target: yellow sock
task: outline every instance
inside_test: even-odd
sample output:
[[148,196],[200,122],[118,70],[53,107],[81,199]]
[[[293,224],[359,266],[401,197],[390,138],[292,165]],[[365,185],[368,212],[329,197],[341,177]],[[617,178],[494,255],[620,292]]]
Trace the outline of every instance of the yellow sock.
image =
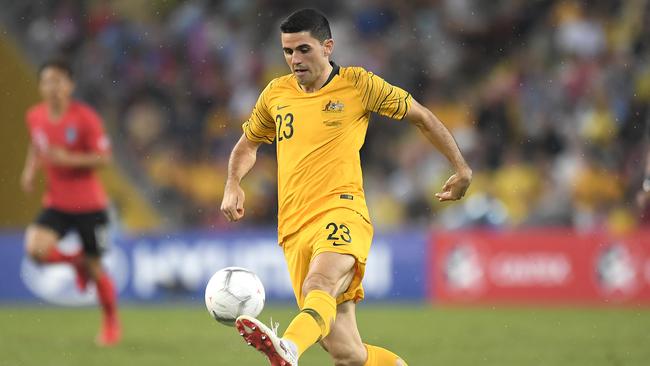
[[326,292],[318,290],[313,290],[307,294],[302,310],[292,321],[284,333],[283,338],[292,342],[297,346],[299,356],[312,345],[329,334],[331,325],[335,319],[336,313],[336,300]]
[[371,345],[365,344],[368,352],[368,358],[364,366],[397,366],[397,360],[401,360],[404,366],[407,366],[406,362],[402,360],[399,356],[383,348]]

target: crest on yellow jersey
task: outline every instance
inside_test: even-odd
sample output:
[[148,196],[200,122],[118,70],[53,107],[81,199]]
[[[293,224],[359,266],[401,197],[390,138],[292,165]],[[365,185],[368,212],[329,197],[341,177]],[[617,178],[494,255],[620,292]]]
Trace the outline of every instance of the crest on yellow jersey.
[[322,110],[324,112],[333,112],[337,113],[342,112],[344,108],[344,104],[338,100],[334,101],[333,100],[329,100],[328,102],[324,104],[324,106]]

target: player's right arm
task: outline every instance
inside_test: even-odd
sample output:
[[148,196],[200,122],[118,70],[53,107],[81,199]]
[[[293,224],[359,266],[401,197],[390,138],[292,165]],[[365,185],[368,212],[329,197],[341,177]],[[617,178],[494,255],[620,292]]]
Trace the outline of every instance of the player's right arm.
[[241,180],[252,168],[256,161],[256,157],[257,151],[261,143],[250,141],[243,133],[239,140],[233,149],[229,158],[228,173],[221,206],[221,210],[229,221],[239,221],[244,215],[244,205],[245,195],[243,190],[240,185]]
[[229,221],[239,221],[244,215],[244,203],[245,197],[244,192],[240,185],[241,180],[252,168],[255,163],[257,151],[261,143],[272,143],[275,138],[275,123],[269,112],[267,97],[273,81],[262,91],[257,101],[250,118],[242,126],[244,132],[233,149],[229,159],[228,174],[224,192],[224,196],[222,201],[221,210]]
[[25,192],[30,193],[33,189],[33,184],[37,169],[38,169],[38,161],[35,147],[30,143],[28,147],[27,152],[24,168],[21,175],[21,187]]

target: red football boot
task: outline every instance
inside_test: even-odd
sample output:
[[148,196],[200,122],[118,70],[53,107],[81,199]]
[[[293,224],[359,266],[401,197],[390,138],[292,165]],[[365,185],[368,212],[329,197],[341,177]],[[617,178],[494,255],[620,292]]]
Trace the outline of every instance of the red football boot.
[[102,327],[99,333],[96,338],[96,343],[98,346],[107,347],[113,346],[119,343],[121,339],[121,328],[117,319],[113,319],[105,318],[103,322]]

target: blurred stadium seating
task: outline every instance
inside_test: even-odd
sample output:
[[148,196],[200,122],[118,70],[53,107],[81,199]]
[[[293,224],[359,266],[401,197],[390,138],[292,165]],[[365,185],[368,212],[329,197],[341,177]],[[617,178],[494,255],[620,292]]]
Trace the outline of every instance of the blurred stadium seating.
[[[411,5],[387,1],[365,2],[320,1],[323,10],[331,17],[336,46],[333,59],[344,65],[362,65],[412,92],[452,129],[476,174],[468,199],[460,205],[440,205],[432,197],[450,171],[446,163],[413,128],[374,117],[362,154],[368,202],[376,225],[394,229],[406,224],[455,228],[479,225],[506,227],[551,225],[628,230],[644,223],[633,203],[643,173],[643,131],[650,101],[650,16],[647,1],[501,1],[494,4],[477,1],[433,1]],[[103,115],[114,142],[119,166],[142,194],[175,227],[221,228],[226,224],[218,211],[228,154],[260,90],[272,78],[287,72],[279,47],[278,23],[287,10],[299,6],[299,2],[171,1],[60,1],[47,3],[2,1],[5,35],[20,47],[27,63],[35,65],[51,55],[63,53],[75,61],[79,97],[95,106]],[[276,207],[274,150],[266,148],[246,181],[248,225],[274,225]]]
[[[650,119],[650,0],[416,0],[316,0],[308,3],[329,15],[335,40],[334,60],[341,65],[361,65],[406,89],[441,118],[452,131],[474,171],[474,180],[465,201],[441,205],[433,197],[449,174],[449,165],[412,126],[373,116],[362,154],[365,191],[376,231],[364,282],[368,302],[358,314],[363,339],[396,347],[411,365],[646,365],[650,355],[647,342],[650,296],[650,207],[640,208],[634,202],[643,178]],[[273,145],[261,148],[255,168],[245,179],[247,218],[242,222],[229,225],[219,211],[228,157],[261,89],[273,78],[288,72],[279,44],[280,19],[306,3],[298,0],[51,0],[0,0],[0,319],[0,364],[104,365],[259,364],[261,356],[249,352],[229,327],[216,327],[202,307],[204,285],[215,270],[232,264],[254,270],[264,282],[270,305],[263,313],[287,325],[295,311],[285,263],[276,241],[276,165]],[[104,264],[113,277],[121,302],[126,336],[122,346],[102,353],[90,344],[96,316],[95,309],[54,309],[44,305],[84,306],[95,301],[93,290],[82,293],[75,288],[73,269],[63,266],[37,266],[24,255],[22,230],[38,211],[40,196],[21,193],[18,182],[28,141],[23,112],[38,99],[35,70],[43,60],[63,54],[74,62],[78,97],[98,109],[112,138],[116,164],[102,172],[118,220]],[[300,364],[325,365],[329,362],[324,352],[310,350]],[[73,234],[60,243],[63,252],[79,245]],[[485,305],[434,308],[429,303]]]

